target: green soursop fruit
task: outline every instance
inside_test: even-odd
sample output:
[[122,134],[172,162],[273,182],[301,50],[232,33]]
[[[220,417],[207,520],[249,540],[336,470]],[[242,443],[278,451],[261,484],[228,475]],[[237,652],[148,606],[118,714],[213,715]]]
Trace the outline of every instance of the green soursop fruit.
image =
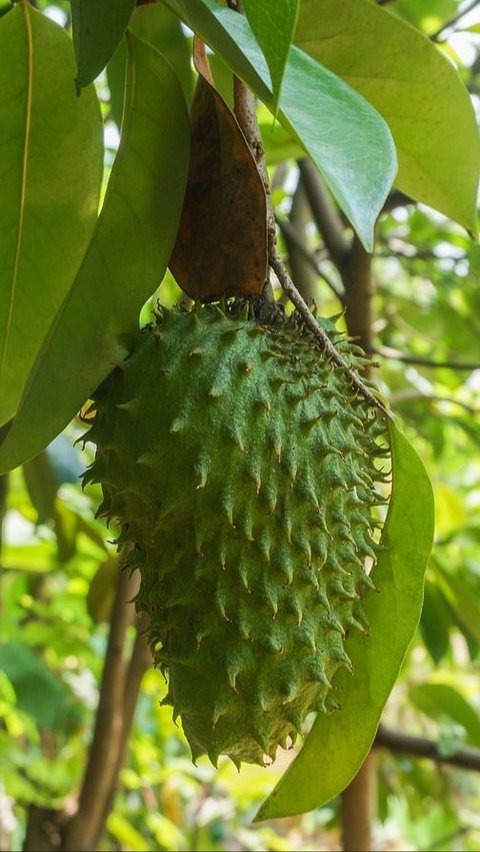
[[[367,629],[360,599],[373,584],[363,567],[376,559],[373,506],[385,500],[375,487],[381,477],[374,462],[388,451],[378,443],[386,428],[383,413],[354,390],[349,372],[326,360],[298,319],[279,315],[261,324],[230,307],[205,306],[159,313],[154,324],[137,334],[130,357],[113,371],[96,395],[95,418],[87,439],[97,444],[96,458],[85,480],[101,482],[104,498],[99,513],[120,523],[120,544],[133,544],[132,565],[140,567],[141,586],[136,605],[149,619],[148,636],[156,664],[169,676],[166,700],[181,719],[194,759],[206,752],[215,764],[220,753],[227,755],[238,765],[243,761],[261,764],[295,739],[310,711],[328,712],[336,708],[334,680],[339,668],[352,668],[343,643],[351,628]],[[357,369],[365,364],[361,351],[331,329],[330,333],[347,363]]]

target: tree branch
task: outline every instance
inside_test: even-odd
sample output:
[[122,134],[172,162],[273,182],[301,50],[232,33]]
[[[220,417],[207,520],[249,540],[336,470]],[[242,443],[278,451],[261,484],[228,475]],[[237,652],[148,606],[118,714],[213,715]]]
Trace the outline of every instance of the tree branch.
[[324,241],[331,258],[340,271],[349,250],[349,244],[345,237],[343,225],[337,211],[332,202],[329,195],[314,166],[307,158],[302,158],[298,163],[301,177],[312,212],[315,221]]
[[454,27],[459,20],[472,11],[480,4],[480,0],[472,0],[469,5],[462,10],[457,12],[453,17],[446,22],[435,32],[429,36],[432,41],[438,41],[442,34],[448,29]]
[[63,838],[63,848],[69,852],[85,852],[96,848],[97,839],[102,828],[105,806],[118,771],[118,758],[122,742],[124,699],[127,666],[124,654],[124,648],[127,630],[134,618],[134,608],[131,602],[138,588],[138,577],[129,575],[128,571],[120,569],[117,589],[114,602],[93,737],[86,769],[80,793],[78,811],[66,827]]
[[289,242],[305,260],[319,277],[323,280],[343,305],[344,302],[344,294],[333,280],[324,272],[314,254],[306,247],[297,230],[291,223],[276,216],[276,223],[283,235],[288,246]]
[[454,766],[466,770],[480,772],[480,749],[464,748],[459,749],[452,755],[444,755],[440,752],[437,742],[425,738],[406,734],[381,724],[378,730],[375,740],[375,745],[389,750],[395,753],[408,754],[415,757],[428,759],[440,764]]
[[292,278],[297,288],[307,301],[317,297],[317,282],[320,272],[310,261],[309,253],[315,259],[313,253],[309,252],[307,246],[307,227],[310,221],[310,208],[305,193],[303,183],[299,174],[296,187],[293,193],[288,219],[283,220],[286,226],[283,230],[279,224],[279,220],[276,215],[276,223],[283,235],[288,257],[288,265],[291,271]]
[[118,751],[116,768],[111,777],[111,786],[105,801],[102,823],[99,827],[97,838],[98,844],[109,814],[113,808],[115,796],[117,790],[119,773],[125,763],[126,753],[133,723],[142,681],[145,673],[152,664],[152,656],[143,631],[145,618],[141,617],[137,624],[137,633],[125,680],[123,702],[123,710],[122,715],[123,721],[120,745]]
[[445,368],[460,371],[467,371],[471,372],[480,369],[480,362],[461,362],[446,360],[436,361],[418,356],[413,356],[405,355],[398,350],[390,347],[379,347],[372,350],[372,352],[388,359],[397,360],[407,364],[422,366],[435,369]]

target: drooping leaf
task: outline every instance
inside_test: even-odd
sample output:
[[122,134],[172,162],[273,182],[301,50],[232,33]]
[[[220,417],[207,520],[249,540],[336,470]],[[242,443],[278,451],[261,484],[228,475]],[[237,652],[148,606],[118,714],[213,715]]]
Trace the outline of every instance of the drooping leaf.
[[0,646],[0,669],[5,672],[15,690],[18,708],[33,717],[40,727],[53,732],[63,728],[71,729],[72,723],[78,722],[79,706],[66,684],[56,677],[46,664],[25,645],[18,642],[10,642]]
[[452,618],[444,598],[437,585],[426,579],[424,602],[420,624],[421,635],[427,649],[435,664],[439,663],[447,653],[450,647],[450,631],[453,625]]
[[[373,226],[396,174],[396,157],[394,144],[387,125],[372,106],[339,78],[298,48],[291,47],[280,95],[278,118],[290,130],[315,163],[340,206],[349,218],[367,249],[371,250],[373,243]],[[275,111],[269,72],[264,57],[247,21],[244,17],[209,0],[164,0],[167,6],[175,12],[212,48],[219,53],[232,70],[242,79],[271,110]]]
[[340,709],[329,715],[319,714],[301,751],[260,810],[256,820],[275,818],[306,812],[329,801],[343,790],[359,770],[372,744],[379,722],[381,713],[393,686],[419,619],[422,604],[424,575],[433,539],[433,496],[430,482],[422,462],[403,434],[391,423],[390,428],[393,459],[393,491],[382,540],[387,549],[381,552],[373,576],[378,592],[369,592],[363,602],[370,628],[368,637],[357,631],[347,639],[346,647],[353,664],[353,674],[343,673],[335,681]]
[[278,104],[281,86],[290,47],[292,41],[298,14],[299,0],[264,0],[260,3],[256,0],[244,0],[243,6],[248,20],[267,61],[271,78],[273,94],[273,103],[275,110]]
[[79,88],[86,86],[94,80],[107,64],[121,40],[135,5],[135,0],[71,0],[72,24],[72,30],[77,62],[77,72],[76,83]]
[[267,275],[267,217],[265,188],[252,153],[233,113],[211,83],[210,71],[203,52],[197,43],[195,57],[199,76],[190,114],[192,136],[189,176],[178,233],[170,261],[170,268],[182,289],[194,298],[208,299],[261,293]]
[[137,330],[140,307],[164,275],[171,251],[179,219],[188,166],[189,132],[188,119],[182,90],[170,67],[157,51],[129,34],[127,92],[122,139],[112,172],[102,212],[75,281],[50,330],[32,371],[17,415],[0,451],[0,469],[8,469],[38,453],[66,424],[107,374],[128,353],[128,334]]
[[96,220],[103,156],[101,115],[93,88],[88,88],[80,99],[76,97],[73,82],[75,70],[70,41],[64,30],[26,3],[20,3],[0,20],[0,172],[2,177],[0,215],[0,267],[2,283],[0,289],[0,425],[14,415],[27,376],[53,316],[71,285]]
[[340,76],[372,103],[387,122],[393,134],[399,157],[399,172],[396,183],[408,195],[433,207],[456,221],[470,232],[476,232],[476,202],[480,160],[480,143],[474,111],[467,91],[454,67],[431,41],[399,18],[369,0],[302,0],[295,38],[295,43],[310,55]]
[[439,720],[443,717],[447,717],[464,728],[472,745],[480,747],[480,717],[478,713],[462,694],[450,684],[432,681],[427,683],[417,684],[411,687],[409,691],[409,696],[414,705],[432,719]]

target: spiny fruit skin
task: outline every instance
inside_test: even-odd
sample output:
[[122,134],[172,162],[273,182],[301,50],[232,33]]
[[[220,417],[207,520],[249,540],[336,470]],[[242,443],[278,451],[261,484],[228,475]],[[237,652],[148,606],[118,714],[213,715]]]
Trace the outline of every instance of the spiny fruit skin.
[[[279,321],[276,327],[260,326],[249,319],[211,307],[197,307],[192,311],[160,312],[155,324],[137,335],[131,356],[114,371],[103,385],[95,403],[96,414],[88,438],[97,444],[96,458],[85,480],[101,482],[104,498],[98,514],[120,521],[120,544],[134,544],[132,563],[141,570],[141,586],[136,605],[149,619],[148,635],[155,661],[168,676],[169,686],[165,702],[173,705],[174,717],[180,716],[195,759],[206,752],[215,764],[220,754],[227,754],[238,766],[243,761],[263,764],[265,755],[274,759],[277,748],[293,741],[310,711],[328,712],[337,706],[331,684],[340,667],[352,668],[343,643],[350,628],[367,629],[360,598],[374,585],[364,570],[365,559],[375,560],[373,505],[384,501],[374,487],[380,478],[374,462],[383,452],[377,441],[386,428],[382,415],[352,389],[349,373],[325,359],[295,319]],[[359,349],[335,334],[337,346],[354,369],[365,363]]]

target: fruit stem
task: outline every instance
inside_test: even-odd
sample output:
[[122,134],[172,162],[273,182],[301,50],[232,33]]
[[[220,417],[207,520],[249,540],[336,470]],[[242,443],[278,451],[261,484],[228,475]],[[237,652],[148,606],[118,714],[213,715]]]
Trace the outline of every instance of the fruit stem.
[[[295,285],[278,250],[275,217],[271,197],[269,179],[262,139],[257,119],[255,95],[239,78],[234,76],[234,110],[239,125],[252,152],[265,188],[267,203],[267,231],[269,266],[275,274],[283,290],[303,319],[305,324],[329,360],[347,371],[353,388],[366,399],[369,404],[379,409],[390,418],[391,413],[377,396],[367,387],[358,374],[349,367],[324,330],[318,323],[310,309]],[[243,10],[241,0],[227,0],[229,8],[241,14]]]

